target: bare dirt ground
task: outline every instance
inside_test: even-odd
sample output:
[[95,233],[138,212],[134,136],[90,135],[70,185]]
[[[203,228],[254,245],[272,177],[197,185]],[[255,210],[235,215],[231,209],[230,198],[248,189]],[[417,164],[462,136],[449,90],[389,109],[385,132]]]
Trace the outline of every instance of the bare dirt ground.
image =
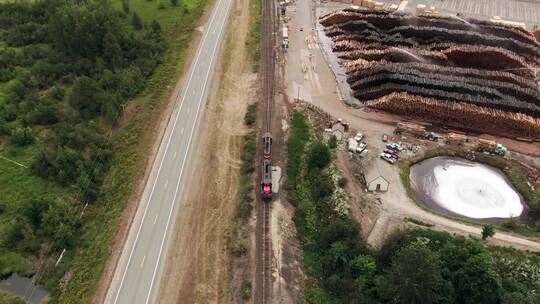
[[272,303],[301,303],[303,298],[303,293],[305,276],[303,270],[303,253],[297,239],[295,226],[292,217],[295,209],[289,204],[280,200],[275,200],[273,204],[271,223],[272,244],[274,256],[273,262],[274,268],[273,274],[274,280],[272,294]]
[[199,152],[190,165],[189,173],[191,177],[187,184],[182,200],[183,207],[177,218],[176,230],[173,236],[173,242],[168,257],[162,282],[159,303],[224,303],[232,301],[230,280],[233,276],[231,269],[231,255],[230,244],[233,225],[232,220],[236,206],[242,137],[247,133],[243,120],[247,106],[255,97],[256,76],[251,70],[245,49],[245,43],[249,22],[249,0],[235,0],[231,18],[223,58],[218,65],[201,126],[197,147]]

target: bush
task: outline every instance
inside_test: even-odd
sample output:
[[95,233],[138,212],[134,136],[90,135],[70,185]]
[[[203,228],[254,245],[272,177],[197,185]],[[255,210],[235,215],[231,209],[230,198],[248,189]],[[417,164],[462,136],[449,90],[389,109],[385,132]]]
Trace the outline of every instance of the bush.
[[249,281],[244,281],[243,285],[242,286],[241,295],[244,300],[247,300],[251,298],[252,287],[252,283]]
[[331,135],[329,139],[328,140],[328,145],[330,149],[335,149],[337,146],[337,137],[335,135]]
[[253,126],[256,121],[257,115],[257,108],[258,104],[256,103],[252,104],[250,104],[247,109],[246,116],[245,114],[244,120],[245,124],[250,127]]
[[122,0],[122,6],[123,12],[127,14],[128,12],[129,14],[129,0]]
[[232,253],[235,257],[239,257],[245,255],[247,253],[248,249],[245,244],[240,244],[234,248]]
[[0,292],[0,303],[7,304],[23,304],[28,303],[18,296]]
[[495,234],[495,230],[493,226],[488,224],[487,224],[483,226],[482,233],[482,239],[485,240],[489,237],[493,237]]
[[29,145],[33,143],[35,139],[34,138],[32,130],[30,127],[23,127],[25,128],[18,127],[13,130],[10,139],[11,143],[18,146],[25,146]]
[[538,219],[535,223],[535,229],[536,231],[540,232],[540,219]]
[[312,168],[321,169],[328,165],[331,160],[331,152],[329,148],[324,143],[317,142],[312,145],[308,153],[308,163],[310,171]]
[[81,225],[81,221],[79,215],[75,213],[75,209],[67,203],[61,200],[57,200],[55,203],[50,205],[48,210],[43,214],[43,229],[46,234],[50,236],[53,242],[53,246],[58,250],[62,250],[64,248],[69,248],[73,246],[78,236],[78,231]]
[[348,179],[346,177],[342,176],[339,178],[338,185],[341,188],[345,188],[348,183]]
[[132,24],[135,29],[138,30],[142,29],[143,25],[142,26],[142,22],[140,18],[135,11],[134,13],[133,11],[132,20]]

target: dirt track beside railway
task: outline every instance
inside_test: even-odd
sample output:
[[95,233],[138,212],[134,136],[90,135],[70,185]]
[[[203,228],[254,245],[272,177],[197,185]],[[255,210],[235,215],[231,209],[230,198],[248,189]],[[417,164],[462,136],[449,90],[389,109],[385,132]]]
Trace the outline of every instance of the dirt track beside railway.
[[216,71],[201,125],[197,151],[188,171],[190,178],[187,184],[182,198],[183,210],[178,215],[176,227],[162,282],[159,303],[221,303],[234,302],[231,296],[231,286],[241,285],[230,282],[232,275],[230,267],[231,261],[230,239],[234,212],[236,206],[239,172],[241,164],[240,156],[242,145],[242,138],[247,132],[243,120],[248,103],[253,102],[256,94],[256,76],[252,71],[247,56],[245,44],[249,26],[249,11],[250,0],[236,0],[231,15],[226,43],[222,51],[222,55]]

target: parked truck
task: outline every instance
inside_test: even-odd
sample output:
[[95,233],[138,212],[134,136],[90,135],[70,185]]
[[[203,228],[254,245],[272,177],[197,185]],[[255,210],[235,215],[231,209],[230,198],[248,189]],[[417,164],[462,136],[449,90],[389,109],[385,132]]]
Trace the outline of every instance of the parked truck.
[[507,151],[507,148],[501,144],[494,141],[480,138],[478,138],[474,140],[474,142],[477,151],[491,153],[501,155],[505,155]]

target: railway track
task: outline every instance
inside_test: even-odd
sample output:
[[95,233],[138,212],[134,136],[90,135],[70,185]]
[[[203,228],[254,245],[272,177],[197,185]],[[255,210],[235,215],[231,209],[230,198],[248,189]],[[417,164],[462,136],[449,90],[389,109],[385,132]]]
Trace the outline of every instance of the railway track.
[[[274,97],[275,63],[275,43],[274,39],[275,29],[275,13],[274,0],[263,0],[262,13],[262,27],[261,52],[262,60],[261,64],[262,92],[261,109],[263,120],[259,138],[263,138],[263,134],[271,133],[272,129],[272,112]],[[258,218],[257,222],[258,244],[257,264],[255,298],[256,303],[271,303],[272,281],[272,243],[270,230],[271,202],[269,199],[264,199],[260,198],[257,203],[258,205]],[[259,153],[259,163],[263,163],[264,158],[263,153]],[[262,173],[259,171],[259,180],[261,180]]]

